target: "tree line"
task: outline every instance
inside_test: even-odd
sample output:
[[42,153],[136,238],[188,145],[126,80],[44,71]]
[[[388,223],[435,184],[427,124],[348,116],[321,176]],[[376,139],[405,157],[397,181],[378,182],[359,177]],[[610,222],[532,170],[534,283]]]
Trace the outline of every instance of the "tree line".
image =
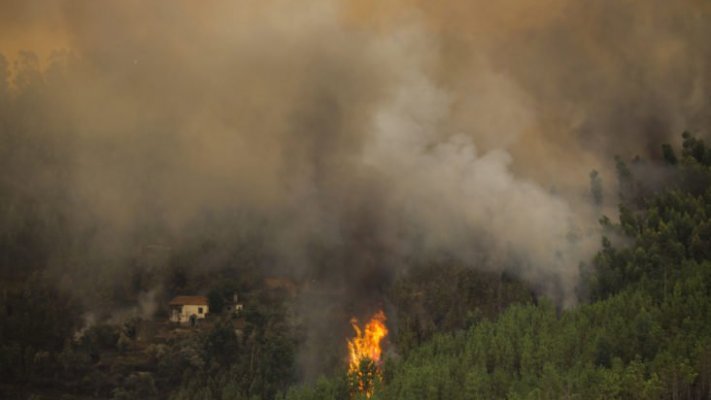
[[[498,316],[477,321],[467,328],[436,334],[401,358],[387,360],[383,367],[383,380],[372,399],[697,399],[711,398],[711,150],[702,140],[684,132],[680,155],[669,145],[662,146],[660,167],[667,178],[653,185],[634,174],[648,163],[637,158],[629,163],[617,158],[620,201],[619,221],[601,217],[605,234],[601,240],[601,249],[589,264],[581,266],[585,278],[583,303],[573,309],[561,311],[548,301],[511,305]],[[292,389],[284,398],[294,400],[343,398],[343,378],[324,378],[313,385]],[[599,175],[591,173],[593,198],[599,199]]]

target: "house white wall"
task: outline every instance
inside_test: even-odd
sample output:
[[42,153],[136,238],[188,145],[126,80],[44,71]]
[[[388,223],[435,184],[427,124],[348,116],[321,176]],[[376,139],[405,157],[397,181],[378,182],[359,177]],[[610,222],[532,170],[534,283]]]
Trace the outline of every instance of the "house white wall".
[[191,315],[195,315],[196,319],[204,319],[210,308],[206,305],[178,305],[176,306],[171,306],[171,310],[170,319],[172,322],[185,323],[189,323]]

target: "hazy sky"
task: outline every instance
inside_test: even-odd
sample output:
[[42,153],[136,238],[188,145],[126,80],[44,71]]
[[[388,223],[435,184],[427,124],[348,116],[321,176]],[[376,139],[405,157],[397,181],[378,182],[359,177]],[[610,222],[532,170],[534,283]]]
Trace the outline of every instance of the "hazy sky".
[[[510,269],[568,305],[573,302],[579,264],[598,246],[597,219],[602,212],[615,213],[613,155],[655,157],[659,143],[675,139],[684,128],[698,132],[708,127],[711,41],[708,24],[711,7],[707,1],[564,0],[496,1],[290,1],[164,0],[152,1],[6,0],[0,3],[0,51],[13,64],[22,49],[37,53],[41,70],[49,69],[38,97],[44,107],[29,121],[24,113],[4,116],[65,151],[66,187],[71,189],[73,223],[98,225],[92,248],[101,254],[145,228],[149,220],[163,231],[179,233],[207,212],[222,214],[238,209],[265,218],[274,228],[273,247],[283,269],[307,275],[315,263],[313,246],[327,248],[341,260],[332,267],[347,282],[369,281],[372,271],[397,270],[411,254],[449,255],[480,269]],[[588,172],[601,170],[607,198],[602,210],[592,205],[588,191]],[[18,93],[24,89],[12,65],[10,78]],[[45,196],[46,184],[31,189]],[[15,179],[31,182],[21,171]]]

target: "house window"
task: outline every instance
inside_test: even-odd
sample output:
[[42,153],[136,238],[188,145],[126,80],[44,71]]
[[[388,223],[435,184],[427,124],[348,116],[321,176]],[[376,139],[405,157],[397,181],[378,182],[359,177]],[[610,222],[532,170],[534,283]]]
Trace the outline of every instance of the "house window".
[[198,313],[201,314],[203,313],[203,308],[201,307],[198,308]]

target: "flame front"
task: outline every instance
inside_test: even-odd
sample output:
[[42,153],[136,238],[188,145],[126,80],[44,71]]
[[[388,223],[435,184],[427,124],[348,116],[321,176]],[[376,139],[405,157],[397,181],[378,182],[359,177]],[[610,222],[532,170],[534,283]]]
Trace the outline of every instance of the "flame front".
[[381,341],[388,333],[385,323],[386,319],[384,312],[381,310],[374,314],[368,323],[361,329],[356,318],[351,318],[351,324],[355,332],[355,336],[352,340],[348,340],[349,356],[349,367],[348,372],[350,377],[354,380],[353,385],[358,392],[363,393],[369,398],[373,392],[373,384],[376,379],[380,380],[380,371],[379,366],[382,352]]

